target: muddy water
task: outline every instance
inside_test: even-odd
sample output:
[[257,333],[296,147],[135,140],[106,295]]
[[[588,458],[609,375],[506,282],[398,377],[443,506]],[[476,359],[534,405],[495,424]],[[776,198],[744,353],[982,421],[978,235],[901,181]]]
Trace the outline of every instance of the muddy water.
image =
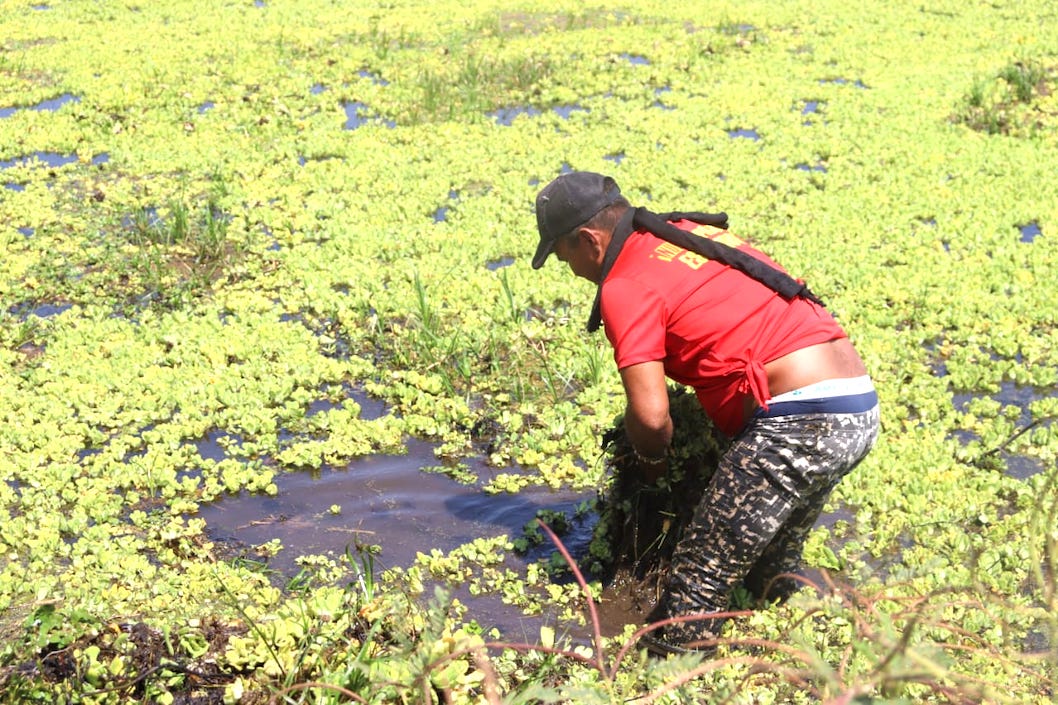
[[[228,556],[253,555],[252,548],[278,538],[285,548],[267,564],[276,574],[276,584],[283,585],[301,570],[294,559],[305,554],[327,554],[339,559],[350,549],[355,561],[357,544],[381,547],[375,562],[376,570],[413,564],[418,553],[436,549],[447,552],[480,537],[508,536],[517,539],[541,509],[561,512],[572,519],[579,504],[594,497],[594,492],[551,491],[545,488],[528,488],[516,495],[488,495],[479,487],[460,484],[446,476],[422,471],[438,464],[431,443],[411,439],[406,455],[364,457],[339,468],[324,468],[321,473],[295,472],[277,476],[278,496],[246,495],[225,498],[200,510],[210,536]],[[465,589],[456,589],[453,595],[469,608],[466,616],[487,629],[498,628],[505,639],[537,643],[541,626],[547,625],[577,643],[590,644],[592,628],[560,621],[554,612],[528,618],[493,595],[473,596]],[[627,583],[608,585],[597,607],[603,636],[619,635],[627,624],[642,624],[650,609],[649,598]],[[584,559],[596,517],[590,514],[573,520],[572,530],[562,539],[575,559]],[[547,558],[555,548],[546,542],[525,556],[506,555],[505,565],[522,574],[527,563]],[[999,401],[1027,408],[1037,391],[1005,386]],[[1027,478],[1040,471],[1039,463],[1027,458],[1008,459],[1008,474]],[[388,412],[382,403],[349,389],[349,393],[360,402],[364,418],[376,418]],[[198,443],[201,456],[222,459],[226,454],[217,437],[211,435]],[[854,516],[845,508],[821,516],[818,525],[832,528],[839,519],[854,524]],[[488,478],[495,470],[471,459],[469,468],[478,478]],[[812,571],[804,577],[821,589],[826,583],[824,576]],[[334,405],[323,400],[309,407],[310,415]],[[887,573],[887,565],[871,565],[880,576]],[[1027,410],[1018,425],[1029,422]],[[966,400],[956,395],[956,407]]]
[[[324,468],[320,473],[294,472],[277,475],[277,496],[241,494],[202,507],[199,512],[222,555],[255,557],[252,548],[278,538],[285,548],[267,563],[280,587],[299,573],[298,555],[323,554],[339,559],[349,550],[357,561],[356,546],[362,544],[381,547],[375,561],[376,570],[413,564],[418,554],[437,549],[447,552],[480,537],[520,537],[541,510],[560,512],[570,519],[571,529],[561,537],[574,559],[584,563],[596,518],[591,512],[576,516],[578,505],[595,498],[595,492],[552,491],[541,487],[529,487],[516,494],[486,494],[480,487],[461,484],[446,476],[422,470],[438,466],[432,443],[411,439],[405,455],[382,455],[359,458],[342,468]],[[527,617],[495,595],[473,596],[464,588],[452,594],[468,607],[466,618],[476,620],[484,629],[498,628],[505,639],[537,643],[541,626],[548,625],[575,643],[590,644],[592,626],[560,622],[555,612]],[[609,637],[622,633],[628,624],[642,624],[652,606],[651,595],[628,581],[616,580],[605,588],[596,606],[602,635]],[[546,541],[523,556],[507,554],[504,565],[522,574],[527,564],[549,558],[555,547]],[[383,403],[351,388],[346,392],[360,403],[362,417],[369,420],[389,413]],[[227,454],[217,433],[200,440],[197,450],[203,457],[221,459]],[[847,508],[822,515],[818,525],[830,527],[839,520],[854,521]],[[473,458],[466,461],[472,474],[488,479],[496,470]],[[333,407],[333,401],[319,401],[309,407],[309,415]],[[825,582],[815,573],[806,576],[819,587]]]
[[[349,547],[355,559],[357,543],[380,546],[375,569],[413,564],[417,554],[436,548],[446,552],[477,538],[507,535],[517,539],[541,509],[560,511],[572,518],[578,505],[593,498],[595,493],[553,492],[545,488],[529,488],[516,495],[488,495],[479,488],[459,484],[446,476],[422,471],[437,464],[432,444],[412,439],[407,455],[363,457],[345,467],[325,469],[316,476],[304,471],[276,476],[279,493],[275,497],[245,494],[202,507],[199,515],[206,520],[208,533],[224,553],[235,555],[276,538],[285,548],[269,562],[269,568],[278,572],[281,582],[298,574],[297,555],[328,554],[339,559]],[[472,596],[465,590],[454,593],[469,609],[468,616],[486,628],[497,627],[508,638],[537,640],[541,625],[557,626],[554,614],[527,618],[494,596]],[[586,555],[595,517],[577,519],[563,541],[574,557]],[[507,555],[506,564],[516,571],[550,554],[555,548],[547,542],[525,556]],[[639,621],[637,616],[615,608],[608,611],[604,632],[618,633],[627,620]],[[569,630],[579,642],[587,636],[588,631],[569,625]],[[487,477],[492,468],[471,467],[479,476]],[[331,506],[338,505],[341,513],[332,513]]]
[[[546,488],[528,488],[516,495],[489,495],[477,487],[460,484],[443,475],[422,471],[437,464],[432,443],[410,440],[407,455],[363,457],[340,469],[325,469],[316,476],[304,471],[277,476],[277,497],[242,494],[202,507],[199,515],[207,521],[208,533],[224,553],[235,556],[277,537],[285,547],[269,564],[281,586],[300,571],[295,559],[302,554],[328,554],[338,559],[350,548],[355,560],[357,543],[381,547],[375,562],[376,570],[413,564],[418,553],[436,548],[446,552],[477,538],[504,535],[517,538],[542,509],[561,512],[571,519],[571,530],[561,538],[575,560],[586,556],[596,516],[574,517],[579,504],[595,497],[593,492],[550,491]],[[467,617],[487,629],[498,628],[505,639],[537,643],[541,626],[550,626],[575,644],[591,644],[593,627],[558,621],[557,611],[529,617],[492,595],[472,596],[465,588],[452,594],[468,607]],[[611,637],[622,633],[627,624],[642,624],[651,607],[651,597],[625,579],[607,586],[596,606],[602,635]],[[524,556],[508,554],[504,564],[521,573],[528,563],[546,559],[555,548],[547,541]],[[849,511],[842,509],[822,516],[818,525],[831,527],[838,519],[853,520]],[[814,570],[804,576],[813,584],[823,587],[825,580]],[[495,470],[471,463],[471,469],[481,478]],[[212,455],[210,447],[199,447],[204,456]],[[333,504],[341,507],[340,514],[330,512]],[[216,458],[224,454],[218,445]]]
[[[280,570],[293,569],[294,553],[343,553],[346,546],[357,542],[380,545],[382,562],[390,566],[411,564],[419,552],[428,552],[432,547],[448,550],[479,537],[506,534],[518,536],[541,508],[571,513],[588,495],[567,492],[555,493],[544,490],[527,490],[517,495],[489,495],[477,488],[462,485],[443,475],[424,472],[420,468],[437,465],[429,443],[413,440],[409,443],[407,456],[373,456],[355,460],[347,469],[326,469],[317,477],[301,472],[280,475],[275,479],[280,491],[276,497],[248,495],[225,499],[200,510],[215,538],[254,545],[279,537],[292,551],[288,557],[278,556],[271,566]],[[340,515],[329,512],[333,504],[341,507]]]

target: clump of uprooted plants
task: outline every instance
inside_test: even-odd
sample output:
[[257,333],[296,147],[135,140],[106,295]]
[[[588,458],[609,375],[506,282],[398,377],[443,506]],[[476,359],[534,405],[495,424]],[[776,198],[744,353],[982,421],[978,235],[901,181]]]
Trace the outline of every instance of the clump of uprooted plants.
[[668,453],[668,471],[655,482],[647,482],[638,466],[624,427],[624,418],[619,416],[604,437],[603,444],[610,477],[607,489],[600,498],[598,509],[599,516],[590,550],[592,571],[608,580],[626,584],[646,598],[655,592],[684,528],[689,521],[729,441],[718,431],[702,410],[694,394],[682,388],[669,387],[670,412],[673,422],[673,436]]

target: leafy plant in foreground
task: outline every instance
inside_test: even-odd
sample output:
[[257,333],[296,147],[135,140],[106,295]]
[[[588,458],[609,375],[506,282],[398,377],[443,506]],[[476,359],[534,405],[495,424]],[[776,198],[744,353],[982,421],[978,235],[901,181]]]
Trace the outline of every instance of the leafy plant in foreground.
[[1043,480],[1038,500],[1035,505],[1030,524],[1039,540],[1031,543],[1032,573],[1038,588],[1043,608],[1043,626],[1046,631],[1046,668],[1052,681],[1058,681],[1058,466],[1054,466],[1047,474]]
[[[581,587],[593,632],[591,649],[558,644],[544,632],[539,644],[485,641],[466,631],[445,652],[430,651],[435,658],[416,658],[402,666],[391,662],[382,669],[390,678],[359,691],[358,702],[376,702],[394,697],[397,687],[420,693],[419,702],[549,702],[620,703],[632,698],[649,703],[671,696],[703,703],[722,703],[751,691],[755,682],[767,683],[777,698],[789,698],[789,702],[822,702],[831,705],[881,697],[892,703],[1018,703],[1035,690],[1038,695],[1054,689],[1054,677],[991,642],[986,633],[970,632],[955,616],[965,613],[980,615],[982,628],[992,623],[1005,609],[994,597],[973,587],[940,589],[922,596],[904,586],[856,590],[825,579],[817,588],[813,597],[802,591],[789,606],[777,607],[786,623],[782,628],[764,619],[768,612],[729,612],[736,626],[727,636],[716,640],[717,657],[705,660],[698,653],[662,661],[636,658],[638,637],[670,621],[701,619],[708,615],[694,615],[642,626],[622,640],[604,640],[590,587],[560,540],[542,520],[539,527],[554,542]],[[429,641],[438,634],[440,612],[448,613],[443,596],[437,596],[420,637]],[[957,653],[968,655],[982,670],[974,673],[956,667],[950,656]],[[381,660],[410,658],[386,647],[376,655]],[[469,691],[458,691],[445,683],[478,684]],[[1004,691],[989,684],[999,677],[1009,685]],[[516,672],[529,679],[523,684],[511,679]],[[439,672],[448,673],[448,681],[427,675]],[[521,664],[536,664],[530,672],[520,669]]]

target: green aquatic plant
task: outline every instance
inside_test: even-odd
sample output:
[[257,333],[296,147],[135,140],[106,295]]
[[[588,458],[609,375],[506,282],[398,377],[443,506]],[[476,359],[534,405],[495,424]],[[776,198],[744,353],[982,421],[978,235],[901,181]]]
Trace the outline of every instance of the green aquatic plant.
[[1034,633],[1042,643],[1034,646],[1044,648],[1043,658],[1046,672],[1052,681],[1058,680],[1058,581],[1058,536],[1055,531],[1058,508],[1058,492],[1055,487],[1058,482],[1058,466],[1049,471],[1038,485],[1039,493],[1035,500],[1029,526],[1032,535],[1041,538],[1031,545],[1029,554],[1033,567],[1031,573],[1036,586],[1037,603],[1043,612]]
[[218,203],[212,200],[194,210],[182,201],[172,200],[165,210],[165,215],[161,215],[152,208],[140,207],[131,218],[130,237],[136,247],[147,248],[156,245],[164,249],[171,258],[184,253],[190,258],[190,267],[201,277],[208,279],[224,261],[236,252],[228,238],[228,218],[220,211]]
[[1057,68],[1054,61],[1047,58],[1035,58],[1013,62],[1004,67],[992,78],[982,79],[975,82],[965,100],[965,106],[958,119],[972,128],[992,134],[1009,134],[1017,136],[1032,136],[1053,131],[1053,119],[1055,114],[1054,93],[1058,86],[1055,76]]
[[[417,698],[500,699],[761,701],[860,700],[1050,702],[1055,688],[1050,534],[1058,330],[1054,314],[1056,222],[1054,49],[1044,28],[1048,4],[886,4],[867,15],[843,2],[680,4],[635,0],[613,9],[566,3],[530,8],[492,1],[395,4],[381,9],[316,1],[211,4],[164,0],[133,5],[3,3],[0,14],[0,251],[0,692],[0,701],[164,702],[213,697],[223,688],[231,701]],[[829,571],[845,598],[813,598],[735,620],[725,640],[767,640],[770,661],[647,661],[631,646],[610,684],[581,645],[564,647],[555,632],[583,621],[584,590],[547,572],[552,556],[517,569],[502,564],[515,537],[488,534],[464,547],[422,544],[422,558],[383,577],[354,557],[305,555],[294,541],[267,540],[233,561],[198,514],[201,505],[246,492],[280,495],[283,473],[354,472],[357,457],[401,451],[409,435],[437,442],[439,467],[490,492],[516,492],[529,485],[584,492],[586,501],[613,489],[613,452],[599,447],[624,405],[606,341],[581,329],[595,292],[572,281],[559,263],[531,271],[533,197],[541,185],[565,168],[612,172],[632,201],[657,209],[727,210],[735,233],[750,238],[823,295],[858,345],[882,397],[884,432],[875,450],[832,496],[837,518],[812,532],[804,554],[810,567]],[[496,595],[514,613],[561,615],[536,645],[477,654],[474,598]],[[449,623],[422,630],[433,581],[467,586],[466,605],[430,603]],[[613,548],[599,540],[582,565],[614,560]],[[360,510],[344,496],[333,520],[354,519]],[[732,139],[734,126],[753,126],[759,139]],[[275,559],[289,557],[297,576],[278,573]],[[349,121],[353,106],[380,120]],[[359,394],[385,406],[375,418]]]
[[482,114],[540,90],[551,72],[549,57],[518,56],[511,59],[502,59],[490,54],[480,55],[457,44],[444,53],[445,61],[435,67],[429,65],[423,66],[417,80],[420,96],[412,102],[418,109],[404,117],[413,122],[432,122],[456,119],[471,113]]
[[997,76],[1009,85],[1017,100],[1023,103],[1027,103],[1036,95],[1041,93],[1040,85],[1048,75],[1044,67],[1033,62],[1027,63],[1018,62],[1004,68]]

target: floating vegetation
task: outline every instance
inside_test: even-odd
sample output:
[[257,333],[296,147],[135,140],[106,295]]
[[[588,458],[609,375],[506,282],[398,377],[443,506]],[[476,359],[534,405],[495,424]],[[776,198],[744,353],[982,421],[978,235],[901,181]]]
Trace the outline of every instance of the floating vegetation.
[[[325,700],[491,702],[506,700],[746,702],[849,701],[1051,703],[1058,678],[1054,540],[1058,338],[1053,291],[1058,290],[1055,67],[1049,3],[883,4],[867,15],[849,3],[681,3],[633,0],[609,10],[573,3],[519,8],[497,0],[428,3],[236,2],[39,3],[0,2],[0,626],[0,702],[246,702]],[[606,339],[582,332],[594,292],[555,263],[532,271],[533,200],[541,185],[574,168],[614,172],[631,201],[658,210],[726,210],[738,235],[751,239],[823,296],[861,350],[882,398],[883,433],[871,456],[834,491],[832,512],[810,534],[804,555],[821,588],[730,621],[724,639],[754,646],[719,661],[644,661],[632,638],[640,619],[589,574],[606,639],[596,641],[585,593],[541,526],[529,561],[505,562],[538,508],[551,523],[567,522],[571,562],[602,566],[607,554],[589,552],[591,523],[655,530],[670,488],[641,488],[635,515],[614,473],[619,453],[598,447],[625,403]],[[219,540],[225,507],[290,507],[315,474],[349,473],[411,446],[424,449],[432,503],[398,551],[382,537],[301,547],[278,516],[253,516],[258,533],[235,555]],[[326,486],[298,519],[327,529],[366,530],[388,510]],[[430,532],[497,507],[519,511],[454,549]],[[652,575],[656,553],[636,544],[594,542]],[[445,504],[446,484],[474,498]]]

